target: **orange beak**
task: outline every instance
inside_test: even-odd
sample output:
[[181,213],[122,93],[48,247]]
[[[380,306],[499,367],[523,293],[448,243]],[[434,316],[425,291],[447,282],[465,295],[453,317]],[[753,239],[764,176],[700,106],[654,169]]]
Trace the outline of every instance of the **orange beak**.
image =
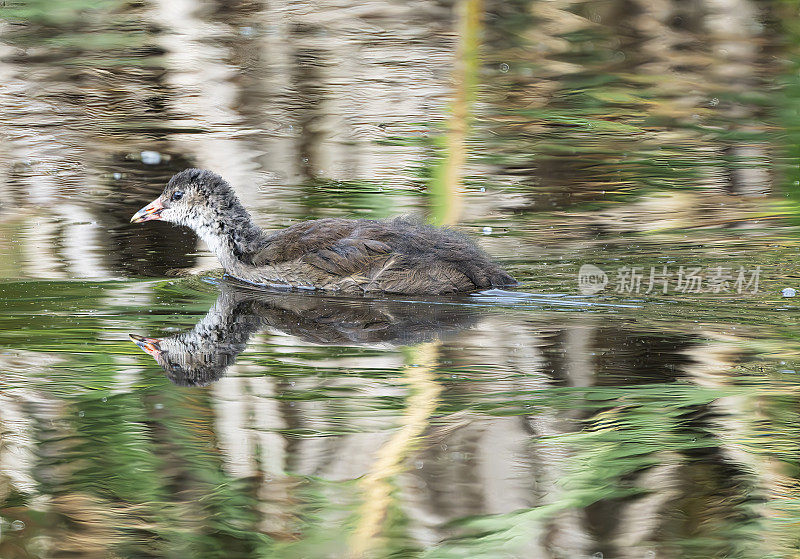
[[160,340],[155,338],[148,338],[134,334],[129,334],[129,336],[133,342],[137,344],[142,350],[156,359],[160,356],[161,352],[160,345],[159,346]]
[[133,215],[130,221],[132,223],[138,223],[153,220],[157,220],[161,219],[160,215],[164,208],[161,197],[159,197],[146,206],[141,209]]

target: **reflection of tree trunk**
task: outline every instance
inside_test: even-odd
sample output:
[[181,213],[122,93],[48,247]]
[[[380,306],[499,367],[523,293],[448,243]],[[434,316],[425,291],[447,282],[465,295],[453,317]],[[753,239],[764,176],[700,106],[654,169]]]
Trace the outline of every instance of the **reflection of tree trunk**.
[[[0,183],[5,187],[0,189],[0,220],[5,220],[13,216],[16,203],[12,195],[14,189],[10,187],[15,179],[15,168],[20,162],[19,154],[15,152],[14,144],[5,131],[4,126],[0,126],[3,140],[0,144]],[[12,84],[17,80],[14,67],[3,61],[12,56],[14,49],[9,45],[0,42],[0,82],[3,86],[0,90],[0,105],[6,110],[14,106],[13,97],[10,93]],[[6,29],[7,24],[0,22],[0,37]],[[15,277],[8,274],[6,277]],[[4,251],[8,249],[3,247]]]
[[[0,105],[4,107],[6,118],[0,120],[0,134],[3,138],[3,146],[0,150],[0,167],[7,173],[0,196],[0,218],[22,218],[27,224],[15,220],[14,229],[25,231],[30,237],[18,236],[25,259],[18,263],[17,275],[48,278],[81,277],[112,278],[103,261],[105,232],[95,221],[90,211],[72,198],[53,203],[63,192],[92,181],[85,164],[86,154],[85,143],[74,139],[74,132],[63,126],[60,115],[54,118],[48,95],[53,95],[52,83],[37,84],[24,65],[3,60],[15,50],[8,45],[0,43]],[[14,198],[15,189],[24,194]],[[64,164],[65,158],[72,162],[69,166]],[[5,25],[0,21],[0,32]]]
[[[62,53],[41,41],[34,25],[32,30],[21,26],[12,33],[3,33],[4,44],[0,46],[0,73],[4,86],[0,90],[0,102],[9,118],[0,120],[0,133],[6,139],[0,152],[0,167],[8,173],[0,203],[0,218],[16,218],[12,233],[19,248],[15,276],[46,278],[116,278],[133,251],[124,250],[137,244],[122,242],[118,229],[147,198],[142,192],[142,163],[128,159],[130,152],[147,143],[137,131],[156,120],[147,101],[159,98],[158,70],[88,68],[61,64]],[[148,231],[139,233],[143,246],[180,247],[186,252],[181,235],[157,236]],[[13,47],[27,41],[33,42],[35,52],[53,52],[53,61],[27,60],[27,53]],[[128,182],[109,178],[109,166],[123,174],[140,175]],[[69,36],[74,30],[67,21],[63,29],[53,28],[54,39],[62,32]],[[7,213],[8,205],[13,206],[13,213]],[[157,176],[164,169],[152,171]]]
[[654,546],[662,529],[669,505],[675,503],[680,494],[680,469],[681,457],[675,453],[663,452],[658,455],[659,463],[637,477],[635,484],[646,492],[643,496],[621,506],[616,514],[617,520],[614,527],[615,536],[612,541],[616,551],[615,557],[623,559],[640,559],[647,556]]
[[[575,406],[575,411],[570,410],[532,415],[528,421],[535,436],[533,444],[537,464],[535,489],[539,496],[536,505],[543,506],[560,502],[567,497],[568,489],[560,483],[571,468],[573,462],[582,460],[581,456],[561,443],[547,440],[547,438],[574,432],[582,428],[579,406]],[[590,387],[596,383],[597,372],[592,356],[592,348],[596,336],[595,327],[590,324],[567,325],[558,338],[549,340],[551,374],[567,386],[576,387]],[[589,529],[586,509],[570,507],[557,512],[544,522],[542,544],[554,555],[564,554],[570,557],[590,557],[597,548],[595,535]]]
[[[641,188],[643,182],[745,194],[766,194],[772,180],[765,166],[769,159],[762,125],[759,129],[759,107],[745,97],[762,93],[759,51],[763,42],[755,3],[745,0],[706,0],[688,3],[677,0],[585,2],[570,0],[534,0],[524,3],[529,13],[514,12],[505,2],[490,6],[495,17],[489,20],[486,58],[501,67],[506,59],[518,65],[494,74],[488,90],[494,98],[495,133],[506,137],[496,143],[501,169],[484,171],[496,181],[528,190],[528,203],[509,199],[507,203],[533,210],[568,206],[606,197],[606,193]],[[598,123],[610,121],[635,125],[630,134],[614,131],[583,132],[575,129],[569,120],[576,116]],[[529,107],[544,116],[531,118],[523,112]],[[643,163],[632,163],[631,154],[639,154]]]
[[[757,108],[742,99],[745,94],[757,92],[761,83],[759,76],[759,51],[762,40],[757,8],[750,0],[705,0],[699,3],[686,3],[668,0],[636,1],[638,14],[632,18],[636,29],[642,38],[641,51],[647,55],[642,69],[662,80],[659,93],[667,98],[667,112],[679,117],[681,112],[698,111],[706,114],[712,126],[721,121],[737,134],[744,137],[758,134]],[[737,194],[758,195],[769,192],[771,179],[766,167],[769,159],[765,146],[744,138],[713,146],[719,158],[726,160],[724,174],[717,167],[707,168],[708,185]],[[731,100],[719,99],[726,96],[734,96]]]
[[[714,62],[711,67],[713,82],[720,85],[723,93],[739,97],[758,90],[762,82],[758,76],[761,35],[758,7],[749,0],[705,0],[706,13],[705,24],[709,32]],[[764,144],[744,139],[735,140],[722,151],[727,159],[729,188],[732,193],[747,195],[766,195],[770,189],[770,176],[768,170],[769,158]],[[717,101],[719,108],[735,133],[743,136],[750,134],[754,136],[759,132],[757,108],[740,98],[729,101]]]
[[[796,544],[794,527],[774,518],[797,517],[800,486],[793,466],[777,458],[770,445],[782,448],[797,446],[794,439],[785,439],[780,428],[787,429],[785,422],[776,428],[764,429],[775,422],[775,414],[779,414],[780,421],[788,419],[785,414],[792,405],[796,408],[796,385],[790,384],[784,401],[773,388],[754,383],[756,387],[752,394],[731,395],[718,398],[712,405],[714,412],[711,426],[720,445],[720,452],[727,460],[754,478],[749,492],[764,502],[752,507],[766,519],[761,535],[766,544],[763,548],[771,550],[786,549],[787,542],[793,548]],[[723,390],[732,388],[739,379],[732,373],[732,364],[741,358],[741,340],[724,336],[718,341],[708,342],[690,350],[694,363],[685,370],[695,384],[704,387]],[[761,392],[765,389],[773,391],[769,401],[765,400]],[[786,409],[781,409],[782,404],[792,402]]]
[[263,376],[250,376],[245,373],[250,367],[246,365],[234,365],[227,375],[212,385],[216,420],[215,429],[224,458],[226,471],[234,478],[255,478],[261,481],[257,491],[261,520],[259,527],[261,531],[279,539],[289,538],[292,532],[294,502],[290,493],[295,483],[285,472],[286,452],[285,439],[274,431],[286,428],[279,411],[273,379]]
[[[391,379],[367,382],[358,375],[359,369],[392,369],[401,367],[394,359],[344,359],[313,360],[291,359],[292,364],[309,364],[319,371],[338,371],[344,369],[360,380],[359,389],[367,403],[362,404],[360,399],[350,401],[348,406],[344,407],[335,399],[317,399],[306,401],[284,401],[280,403],[280,413],[286,428],[290,431],[304,431],[324,433],[339,431],[342,425],[347,425],[348,433],[335,436],[299,438],[290,436],[286,442],[286,470],[300,475],[315,476],[337,481],[354,479],[366,474],[372,463],[372,452],[390,436],[388,430],[394,421],[394,417],[375,412],[370,403],[371,399],[404,397],[406,391]],[[279,383],[276,392],[281,393],[285,392],[314,393],[335,393],[337,389],[350,390],[353,386],[353,379],[348,377],[319,378],[313,373],[292,381]],[[283,338],[281,346],[293,347]]]
[[[73,449],[77,434],[71,427],[69,414],[75,413],[73,408],[32,388],[16,388],[7,392],[0,390],[0,500],[4,521],[18,520],[23,523],[13,537],[8,537],[9,526],[4,523],[0,546],[0,557],[28,557],[21,550],[41,550],[46,556],[55,558],[79,556],[98,559],[108,557],[109,549],[124,539],[120,526],[136,530],[144,527],[138,514],[128,514],[132,507],[112,503],[84,492],[74,491],[64,483],[78,467],[75,462],[65,461],[63,457]],[[30,354],[25,356],[23,378],[14,379],[13,384],[27,385],[39,378],[44,379],[53,363],[51,358]],[[18,364],[5,362],[0,385],[20,368]],[[10,493],[14,494],[14,500],[26,503],[9,506],[5,501]]]
[[14,355],[0,356],[0,419],[0,506],[11,491],[32,498],[37,492],[37,483],[35,479],[36,457],[36,424],[53,421],[58,415],[59,403],[30,388],[20,388],[36,378],[46,378],[48,369],[54,364],[55,360],[48,356],[31,352],[18,352]]
[[[637,434],[639,402],[609,401],[608,409],[599,409],[576,392],[568,407],[552,409],[534,405],[535,412],[525,418],[504,418],[463,411],[441,419],[427,432],[425,449],[415,456],[416,468],[400,477],[407,517],[415,520],[409,531],[422,546],[436,545],[454,534],[447,527],[448,521],[468,515],[479,516],[529,509],[533,514],[514,519],[513,542],[527,548],[527,556],[589,556],[598,551],[614,556],[635,557],[651,552],[655,543],[666,538],[669,546],[690,534],[694,523],[725,526],[734,516],[747,513],[749,504],[734,503],[738,482],[731,483],[727,475],[738,470],[725,464],[722,454],[713,448],[700,458],[658,448],[652,451],[653,465],[642,469],[631,459],[629,471],[617,461],[616,452],[627,453],[623,436],[616,442],[613,434],[623,428]],[[456,380],[449,384],[443,374],[444,402],[497,393],[502,394],[501,403],[515,409],[515,391],[539,393],[545,389],[672,383],[699,365],[683,353],[691,341],[681,337],[645,335],[605,328],[584,318],[558,325],[544,319],[541,324],[516,323],[505,315],[502,320],[486,319],[474,338],[467,332],[454,347],[471,349],[454,352],[444,346],[442,360],[452,360]],[[611,488],[592,484],[609,483],[602,470],[603,466],[620,467],[613,492],[636,486],[643,494],[624,498],[600,497],[592,502],[590,495]],[[664,425],[680,438],[685,428],[707,430],[704,411],[699,419],[682,418]],[[688,526],[673,523],[673,514],[685,505],[690,512]],[[570,435],[578,431],[597,432],[600,438],[588,443]],[[726,542],[711,542],[708,549],[722,549]],[[495,375],[476,364],[490,364]],[[440,545],[458,547],[458,539]],[[496,401],[480,399],[485,405]],[[505,541],[501,534],[494,541]]]
[[[447,522],[466,516],[500,515],[519,510],[550,506],[565,498],[565,490],[560,484],[576,456],[562,443],[547,438],[576,431],[581,425],[569,410],[538,409],[530,416],[494,417],[478,413],[460,412],[438,420],[426,435],[424,449],[414,456],[416,468],[401,476],[404,507],[414,524],[408,529],[421,546],[433,546],[452,535]],[[443,400],[498,393],[504,394],[503,402],[514,407],[514,391],[538,391],[566,384],[570,386],[591,386],[595,376],[592,358],[593,327],[582,325],[570,329],[562,336],[560,328],[519,323],[504,317],[488,317],[475,332],[465,332],[454,345],[458,351],[443,347],[442,360],[451,360],[458,379],[449,384],[443,375],[445,390]],[[572,556],[591,555],[594,539],[588,530],[584,510],[571,507],[531,522],[525,519],[525,528],[514,528],[526,534],[513,540],[518,552],[527,557],[547,557],[559,552]],[[492,364],[486,371],[478,364]],[[459,372],[462,367],[477,373]]]
[[[156,0],[149,15],[155,24],[164,31],[157,37],[165,50],[164,60],[167,71],[164,79],[175,93],[166,100],[173,114],[188,116],[204,132],[200,134],[170,134],[170,139],[183,155],[193,154],[190,158],[221,174],[236,186],[237,194],[251,208],[259,198],[257,168],[256,160],[259,152],[252,150],[240,137],[231,137],[231,130],[240,128],[242,119],[235,109],[239,92],[235,80],[235,68],[227,62],[231,57],[227,49],[219,44],[217,37],[223,33],[219,26],[201,17],[202,4],[193,0]],[[212,268],[218,265],[213,255],[208,254],[196,264],[197,268]]]
[[[327,160],[325,150],[321,150],[325,137],[326,96],[327,92],[320,77],[320,67],[326,64],[320,51],[308,48],[295,53],[293,66],[296,83],[294,88],[297,94],[299,121],[299,129],[298,143],[296,151],[297,165],[306,180],[311,180],[325,175],[325,168],[332,162]],[[300,29],[297,34],[307,33],[312,35],[320,29]]]

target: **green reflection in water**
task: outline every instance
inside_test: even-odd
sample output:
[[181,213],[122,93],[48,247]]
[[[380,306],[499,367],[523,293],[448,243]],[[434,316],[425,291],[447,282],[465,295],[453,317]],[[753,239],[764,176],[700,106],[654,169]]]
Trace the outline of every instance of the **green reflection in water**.
[[[794,200],[798,150],[795,64],[762,73],[754,61],[743,90],[714,72],[726,62],[713,52],[720,39],[689,31],[701,15],[683,14],[685,26],[652,20],[612,2],[550,7],[546,2],[506,2],[481,17],[483,66],[476,66],[477,29],[462,33],[468,63],[459,83],[465,102],[450,114],[463,134],[445,146],[440,138],[388,136],[382,145],[425,148],[417,172],[434,193],[446,183],[444,166],[466,168],[464,206],[487,205],[490,217],[469,219],[509,230],[485,239],[531,289],[552,295],[553,300],[467,301],[485,315],[478,326],[443,344],[427,380],[437,391],[437,405],[411,452],[391,475],[370,477],[370,454],[392,439],[414,408],[399,347],[317,346],[275,331],[255,336],[228,376],[206,388],[178,388],[126,338],[129,332],[164,335],[191,328],[215,300],[216,290],[200,281],[8,281],[0,285],[0,413],[3,467],[0,471],[0,557],[48,556],[47,546],[62,553],[138,556],[345,557],[365,515],[363,481],[383,481],[379,538],[367,545],[375,556],[461,557],[622,555],[780,557],[796,555],[798,521],[797,304],[778,292],[797,283],[796,232],[774,218],[796,216],[796,203],[737,195],[758,194],[769,153],[781,149],[784,191]],[[27,2],[4,7],[3,18],[24,25],[3,40],[32,51],[38,69],[126,67],[128,75],[84,84],[85,75],[68,74],[47,99],[74,116],[71,127],[85,131],[55,149],[98,139],[120,151],[86,173],[124,170],[136,179],[81,199],[99,216],[118,205],[140,182],[159,188],[171,168],[147,169],[132,160],[146,142],[171,142],[176,135],[230,135],[263,122],[170,122],[184,115],[163,106],[182,106],[155,44],[161,31],[139,24],[139,3]],[[605,292],[581,310],[554,296],[575,293],[577,269],[587,261],[604,267],[715,264],[764,267],[763,291],[752,297],[700,295],[655,297]],[[380,218],[423,199],[413,187],[392,189],[368,180],[336,181],[320,178],[285,195],[300,206],[292,220],[331,214]],[[23,225],[3,217],[2,277],[24,277]],[[275,30],[248,6],[233,8],[221,44],[241,42],[242,26]],[[793,4],[764,5],[783,17],[784,56],[796,60]],[[318,48],[318,22],[285,42],[304,52]],[[76,93],[93,92],[106,111],[88,120]],[[136,256],[172,250],[160,241],[134,246]],[[433,219],[446,223],[452,206],[433,197]],[[12,167],[9,189],[17,196],[27,163]],[[660,30],[688,37],[659,53]],[[234,66],[250,52],[245,47],[223,62]],[[116,104],[122,84],[139,94]],[[759,125],[777,110],[778,131]],[[770,72],[782,75],[779,87],[764,86]],[[79,85],[62,97],[60,87],[74,78]],[[35,242],[65,243],[57,235]]]
[[[333,441],[349,435],[375,434],[387,442],[404,414],[412,413],[400,369],[351,368],[352,358],[383,359],[386,351],[284,345],[279,338],[261,342],[241,356],[244,369],[233,371],[230,381],[252,383],[249,390],[230,394],[238,405],[254,414],[238,437],[279,436],[288,446],[284,466],[274,469],[275,447],[257,445],[252,457],[259,465],[250,477],[230,474],[230,434],[220,430],[224,416],[217,387],[186,389],[171,385],[151,360],[123,338],[130,327],[159,331],[169,326],[188,327],[204,313],[200,301],[213,302],[213,290],[194,280],[138,284],[133,301],[121,305],[108,295],[126,283],[22,282],[3,286],[18,301],[1,313],[4,349],[56,357],[54,361],[20,375],[8,370],[3,391],[13,404],[21,390],[33,390],[56,407],[29,427],[39,454],[36,491],[55,499],[45,522],[23,515],[30,527],[6,537],[8,545],[53,532],[62,522],[103,526],[92,538],[124,555],[184,553],[206,556],[277,554],[287,558],[349,552],[344,534],[357,534],[361,509],[374,505],[360,500],[362,482],[295,471],[304,467],[298,452],[304,441]],[[751,323],[760,327],[759,340],[736,339],[724,343],[741,362],[734,367],[724,358],[704,366],[699,356],[715,347],[693,333],[689,317],[683,342],[674,336],[676,320],[658,312],[643,322],[652,305],[591,312],[486,309],[518,332],[540,323],[543,332],[595,314],[605,323],[642,322],[643,339],[671,324],[673,349],[666,348],[648,365],[612,361],[630,350],[595,345],[596,358],[614,370],[607,386],[514,388],[531,380],[530,372],[481,360],[456,367],[447,364],[468,341],[446,344],[434,365],[442,401],[417,450],[399,470],[387,478],[390,500],[383,510],[380,540],[371,544],[377,554],[409,553],[432,557],[489,556],[528,546],[532,534],[545,534],[552,522],[566,522],[572,511],[608,507],[624,510],[632,503],[662,503],[666,520],[679,511],[689,519],[661,522],[660,543],[641,542],[644,552],[656,545],[665,552],[695,556],[754,555],[764,552],[760,533],[785,539],[798,502],[791,492],[767,495],[754,473],[768,467],[788,482],[797,455],[793,447],[797,398],[793,373],[777,373],[778,363],[770,348],[788,349],[780,334],[781,313],[765,314]],[[458,537],[421,552],[409,534],[417,521],[407,509],[407,479],[455,460],[439,448],[450,444],[467,466],[473,459],[445,434],[512,418],[532,424],[528,452],[555,453],[545,468],[557,466],[558,476],[543,503],[513,512],[453,520],[447,532]],[[295,407],[312,404],[325,406],[329,413],[322,424],[267,424],[254,419],[263,407],[277,405],[289,420]],[[670,355],[681,374],[717,380],[696,382],[636,379]],[[32,495],[16,494],[2,514],[10,523],[27,509],[37,510]],[[402,390],[392,395],[370,395],[363,383],[377,383]],[[730,421],[745,410],[761,419],[735,427]],[[751,456],[745,469],[728,465],[729,454]],[[557,419],[563,427],[553,433],[535,425]],[[292,361],[318,363],[343,359],[342,365],[306,366]],[[50,328],[52,320],[77,321],[77,325]],[[609,554],[618,543],[602,535]],[[679,356],[697,346],[696,356]],[[264,392],[266,378],[276,391]],[[553,358],[563,350],[555,341]],[[772,513],[763,515],[764,500]],[[761,420],[770,428],[759,432]]]

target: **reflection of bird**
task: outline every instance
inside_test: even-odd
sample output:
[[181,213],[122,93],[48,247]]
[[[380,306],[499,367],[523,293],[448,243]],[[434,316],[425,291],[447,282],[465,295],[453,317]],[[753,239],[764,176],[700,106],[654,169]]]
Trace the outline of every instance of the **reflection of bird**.
[[388,220],[354,220],[330,218],[299,223],[281,231],[266,233],[254,224],[232,189],[221,177],[208,171],[189,169],[174,175],[160,196],[133,216],[131,222],[162,220],[191,227],[208,244],[228,274],[252,283],[290,286],[353,293],[380,292],[430,294],[454,293],[492,287],[515,285],[516,281],[467,238],[451,230],[433,227],[403,218]]
[[313,343],[336,345],[361,345],[376,344],[409,345],[438,339],[472,326],[478,317],[474,307],[454,304],[441,304],[385,299],[352,299],[310,296],[303,294],[250,289],[223,283],[218,299],[203,319],[190,331],[159,339],[130,334],[131,339],[163,367],[171,381],[180,385],[206,385],[219,379],[245,348],[249,337],[257,331],[271,327]]

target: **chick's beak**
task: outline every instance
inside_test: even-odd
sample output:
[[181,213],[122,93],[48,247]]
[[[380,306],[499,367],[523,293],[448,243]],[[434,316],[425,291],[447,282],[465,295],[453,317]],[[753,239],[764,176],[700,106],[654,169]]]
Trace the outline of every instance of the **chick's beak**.
[[133,215],[130,221],[132,223],[138,223],[153,220],[157,220],[161,219],[161,213],[164,209],[161,197],[154,200],[149,204],[141,209]]
[[129,334],[130,339],[140,347],[144,351],[156,359],[160,356],[161,352],[160,344],[160,340],[155,338],[148,338],[134,334]]

